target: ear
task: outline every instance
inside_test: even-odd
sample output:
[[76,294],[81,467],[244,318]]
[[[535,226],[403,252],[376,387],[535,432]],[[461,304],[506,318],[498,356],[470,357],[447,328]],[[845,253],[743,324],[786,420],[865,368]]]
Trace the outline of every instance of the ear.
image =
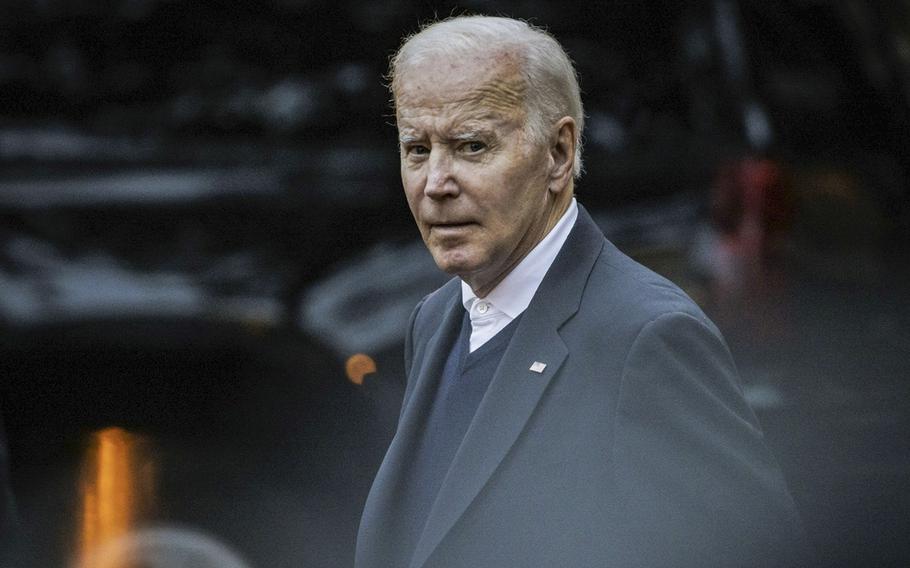
[[573,118],[567,116],[560,119],[554,126],[555,136],[551,141],[549,152],[550,171],[549,176],[549,190],[555,194],[559,194],[571,186],[574,176],[574,166],[576,150],[576,132],[577,126]]

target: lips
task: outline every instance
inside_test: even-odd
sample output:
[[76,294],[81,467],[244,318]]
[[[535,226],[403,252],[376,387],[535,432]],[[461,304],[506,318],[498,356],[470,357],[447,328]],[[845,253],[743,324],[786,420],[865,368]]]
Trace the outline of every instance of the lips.
[[473,220],[469,218],[447,217],[425,216],[420,220],[428,226],[434,228],[448,228],[450,227],[455,228],[475,224]]
[[476,224],[472,222],[460,222],[456,223],[434,223],[430,224],[430,231],[442,236],[452,236],[457,235],[469,230]]
[[431,223],[431,227],[438,227],[442,228],[451,227],[461,227],[473,224],[472,222],[452,222],[450,223]]

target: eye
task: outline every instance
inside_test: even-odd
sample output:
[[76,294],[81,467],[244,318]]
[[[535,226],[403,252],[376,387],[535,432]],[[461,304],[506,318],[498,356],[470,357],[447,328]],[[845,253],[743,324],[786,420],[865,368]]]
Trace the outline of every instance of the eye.
[[475,154],[481,152],[487,148],[486,144],[482,142],[478,141],[470,141],[463,144],[463,149],[468,153]]
[[404,148],[405,153],[410,156],[425,156],[430,153],[430,149],[423,145],[417,144],[409,145]]

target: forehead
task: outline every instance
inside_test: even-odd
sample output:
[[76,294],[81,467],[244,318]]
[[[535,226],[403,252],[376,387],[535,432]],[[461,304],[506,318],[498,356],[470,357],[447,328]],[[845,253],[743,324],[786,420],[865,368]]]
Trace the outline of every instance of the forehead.
[[518,118],[524,114],[527,85],[523,77],[520,62],[515,56],[507,53],[500,53],[487,58],[477,57],[452,57],[440,55],[425,58],[400,70],[395,85],[396,117],[400,127],[405,126],[413,119],[428,114],[446,114],[481,120],[485,118]]

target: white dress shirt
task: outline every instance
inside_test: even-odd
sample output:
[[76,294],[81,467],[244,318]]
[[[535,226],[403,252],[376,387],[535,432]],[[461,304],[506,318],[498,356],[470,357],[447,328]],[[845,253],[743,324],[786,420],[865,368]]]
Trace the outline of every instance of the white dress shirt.
[[469,285],[462,281],[462,302],[469,315],[472,327],[470,339],[470,351],[473,352],[493,337],[523,312],[527,308],[543,279],[565,242],[577,219],[578,207],[574,197],[568,209],[553,228],[485,298],[478,298]]

